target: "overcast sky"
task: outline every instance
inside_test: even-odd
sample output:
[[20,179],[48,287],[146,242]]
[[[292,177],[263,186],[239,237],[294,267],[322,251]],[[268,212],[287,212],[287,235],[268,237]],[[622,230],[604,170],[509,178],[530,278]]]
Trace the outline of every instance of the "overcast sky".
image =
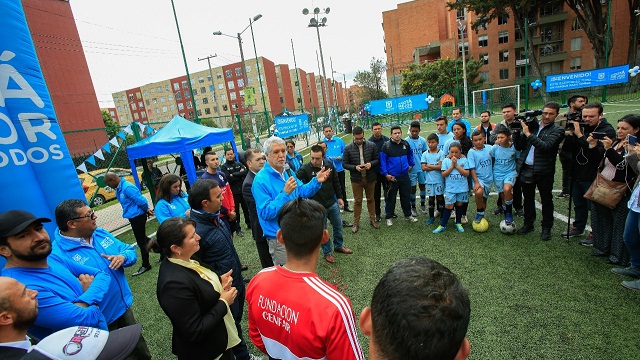
[[[326,0],[322,1],[300,0],[253,1],[243,0],[228,1],[174,0],[190,73],[207,69],[207,62],[197,60],[209,55],[218,54],[212,61],[212,68],[240,60],[238,41],[229,37],[211,35],[216,30],[234,36],[249,24],[249,19],[258,14],[264,15],[253,26],[258,56],[263,56],[278,64],[287,63],[293,69],[292,38],[298,66],[306,71],[318,73],[316,58],[318,43],[315,29],[307,27],[310,17],[302,14],[302,8],[330,8],[326,27],[320,28],[327,77],[331,77],[330,57],[333,61],[333,70],[346,74],[348,87],[356,71],[368,69],[370,58],[376,57],[385,59],[382,25],[382,12],[396,8],[396,4],[404,1]],[[185,70],[170,0],[94,0],[88,1],[72,0],[71,5],[83,45],[96,92],[101,107],[113,106],[111,93],[185,74]],[[249,29],[243,35],[245,59],[255,58]],[[342,75],[336,74],[336,79],[342,81]]]

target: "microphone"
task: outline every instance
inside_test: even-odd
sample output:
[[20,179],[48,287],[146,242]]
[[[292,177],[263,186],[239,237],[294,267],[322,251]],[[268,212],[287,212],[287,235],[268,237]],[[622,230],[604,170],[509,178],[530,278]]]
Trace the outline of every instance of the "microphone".
[[290,178],[291,176],[292,178],[293,174],[291,170],[290,165],[287,163],[285,163],[283,169],[284,167],[285,172],[289,175]]

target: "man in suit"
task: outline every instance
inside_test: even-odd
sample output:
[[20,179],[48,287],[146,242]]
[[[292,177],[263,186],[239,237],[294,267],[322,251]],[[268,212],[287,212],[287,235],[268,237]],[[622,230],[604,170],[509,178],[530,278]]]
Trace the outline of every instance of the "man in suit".
[[38,302],[36,298],[38,292],[34,290],[29,289],[23,284],[12,278],[6,277],[0,277],[0,358],[7,360],[20,359],[24,356],[31,345],[31,341],[26,334],[28,329],[35,321],[38,314]]
[[266,160],[265,156],[260,153],[257,149],[247,149],[245,153],[245,161],[249,170],[247,175],[244,180],[242,187],[242,194],[248,207],[251,221],[251,227],[253,238],[255,242],[262,268],[270,267],[274,265],[270,254],[267,241],[264,237],[263,230],[259,223],[255,200],[251,191],[251,190],[256,173],[262,169]]

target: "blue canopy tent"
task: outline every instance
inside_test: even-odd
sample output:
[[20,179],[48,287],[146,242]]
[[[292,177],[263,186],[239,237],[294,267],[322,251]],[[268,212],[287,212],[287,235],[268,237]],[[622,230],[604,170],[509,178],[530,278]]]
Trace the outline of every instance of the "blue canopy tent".
[[198,148],[226,142],[230,142],[231,146],[237,155],[237,150],[232,129],[227,128],[223,129],[212,128],[194,123],[176,115],[167,125],[151,136],[126,148],[136,186],[140,187],[140,180],[137,175],[135,160],[148,157],[176,153],[180,153],[181,158],[186,171],[188,180],[192,184],[197,180],[195,166],[193,161],[192,150]]

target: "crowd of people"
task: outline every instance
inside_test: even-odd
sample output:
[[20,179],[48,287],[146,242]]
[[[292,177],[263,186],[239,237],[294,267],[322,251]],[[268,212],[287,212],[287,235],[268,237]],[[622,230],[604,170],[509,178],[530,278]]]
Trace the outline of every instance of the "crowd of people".
[[[323,127],[324,139],[311,147],[308,162],[295,150],[295,143],[272,136],[263,143],[263,152],[247,148],[242,159],[231,149],[224,150],[224,164],[213,150],[202,154],[207,171],[184,192],[182,177],[165,173],[156,183],[157,201],[153,209],[136,186],[109,172],[104,181],[114,189],[140,249],[141,265],[133,277],[150,271],[149,250],[161,253],[156,298],[173,327],[171,351],[180,359],[260,359],[249,352],[245,337],[271,359],[323,358],[332,359],[365,359],[356,332],[357,324],[369,340],[369,359],[422,358],[465,359],[471,351],[466,337],[470,313],[469,295],[454,274],[436,261],[425,258],[401,259],[388,270],[374,290],[371,304],[356,318],[350,299],[317,275],[319,251],[328,264],[341,260],[333,254],[351,255],[354,251],[345,246],[344,227],[350,227],[353,235],[359,233],[364,199],[372,229],[379,230],[383,214],[387,227],[393,227],[398,193],[403,217],[409,222],[417,222],[421,212],[435,235],[444,231],[453,217],[456,230],[464,233],[470,195],[476,199],[475,223],[483,222],[492,191],[498,192],[495,215],[503,214],[506,225],[515,226],[515,216],[524,217],[517,234],[526,235],[536,229],[535,195],[539,193],[542,210],[540,239],[549,241],[554,220],[553,183],[559,153],[564,174],[561,197],[570,196],[575,208],[574,221],[561,236],[568,238],[584,235],[590,211],[592,233],[579,243],[593,248],[593,256],[606,257],[616,274],[634,278],[621,284],[629,289],[640,290],[640,190],[638,184],[640,115],[625,115],[617,122],[617,130],[603,117],[603,107],[578,94],[570,99],[568,115],[560,115],[560,104],[548,101],[540,112],[541,118],[517,118],[515,104],[504,105],[502,122],[493,125],[490,112],[481,113],[481,123],[474,129],[457,108],[450,123],[444,115],[436,119],[436,132],[422,138],[419,121],[412,122],[405,139],[399,126],[390,126],[388,139],[380,123],[372,123],[372,136],[365,140],[364,129],[356,125],[350,144],[335,136],[330,125]],[[12,288],[0,294],[0,330],[0,356],[19,360],[49,338],[68,328],[83,327],[105,332],[135,331],[126,352],[130,359],[151,359],[151,353],[131,311],[133,296],[123,269],[138,263],[137,250],[96,225],[97,214],[82,199],[62,201],[55,210],[56,231],[51,237],[42,225],[52,220],[19,209],[0,214],[0,254],[8,260],[0,278],[0,288]],[[262,270],[251,279],[243,279],[244,266],[234,245],[234,236],[243,236],[241,216],[254,239]],[[145,223],[154,214],[160,225],[155,240],[146,236]],[[354,200],[351,208],[347,202],[345,171],[349,171]],[[343,212],[353,212],[353,225],[343,220]],[[241,327],[246,302],[249,329]]]

